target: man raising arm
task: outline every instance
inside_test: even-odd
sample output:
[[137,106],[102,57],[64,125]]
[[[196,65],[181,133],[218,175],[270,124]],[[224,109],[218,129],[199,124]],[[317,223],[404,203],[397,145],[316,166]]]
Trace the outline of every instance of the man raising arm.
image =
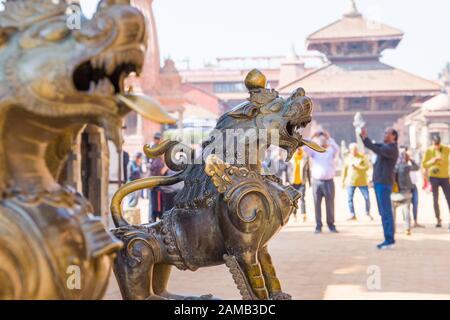
[[367,129],[363,128],[361,132],[361,137],[365,146],[376,154],[377,158],[374,165],[373,176],[374,187],[379,211],[382,221],[384,233],[385,241],[377,246],[380,249],[385,249],[393,247],[395,243],[394,234],[394,224],[391,200],[392,189],[395,178],[395,168],[399,153],[397,144],[398,134],[396,130],[392,128],[388,128],[385,130],[383,143],[373,143],[368,137]]

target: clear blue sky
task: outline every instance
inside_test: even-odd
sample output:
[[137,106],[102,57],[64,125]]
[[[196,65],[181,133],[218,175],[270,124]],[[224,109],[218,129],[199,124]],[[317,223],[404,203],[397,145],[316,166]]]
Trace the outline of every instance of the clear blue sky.
[[[154,0],[154,9],[158,30],[162,58],[169,56],[175,60],[190,59],[195,65],[200,65],[204,62],[213,62],[216,57],[237,56],[286,55],[293,43],[300,54],[305,52],[305,40],[307,35],[336,20],[347,10],[349,1],[345,0],[193,0]],[[386,50],[382,59],[384,62],[431,79],[435,79],[446,63],[450,61],[450,0],[356,0],[359,10],[367,17],[400,29],[405,32],[404,38],[396,50]],[[96,0],[85,0],[87,11],[92,7]]]

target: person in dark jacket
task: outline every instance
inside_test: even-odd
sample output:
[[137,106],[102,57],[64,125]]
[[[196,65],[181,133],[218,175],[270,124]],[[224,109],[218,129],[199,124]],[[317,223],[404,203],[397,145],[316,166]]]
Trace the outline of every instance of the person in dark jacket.
[[411,171],[418,171],[420,168],[409,156],[406,148],[400,148],[399,161],[395,169],[395,174],[397,186],[397,190],[391,194],[391,198],[393,203],[394,219],[395,223],[395,213],[397,208],[400,208],[403,216],[406,235],[411,235],[411,222],[410,209],[413,197],[412,192],[414,184],[413,183],[410,175]]
[[[163,209],[163,203],[162,194],[159,186],[149,190],[150,205],[149,206],[149,222],[155,222],[162,217]],[[166,171],[164,161],[162,156],[152,159],[147,159],[148,177],[163,176]],[[160,132],[155,132],[153,139],[153,143],[151,144],[151,148],[157,147],[161,142],[162,136]]]
[[[163,207],[163,203],[162,194],[160,187],[156,187],[151,190],[151,206],[152,210],[151,215],[149,218],[150,222],[155,222],[159,219],[161,219],[163,211],[164,211]],[[164,176],[168,169],[165,164],[163,159],[161,155],[161,157],[153,158],[150,167],[150,173],[152,177],[159,176]]]
[[385,241],[376,246],[380,249],[386,249],[394,247],[395,243],[394,228],[394,223],[391,199],[392,190],[393,186],[395,173],[394,173],[399,153],[397,144],[398,136],[398,132],[392,128],[386,128],[384,135],[383,143],[373,143],[368,137],[367,129],[363,128],[361,131],[361,137],[365,146],[376,154],[377,158],[374,165],[373,176],[373,180],[379,212],[382,219]]
[[128,167],[130,160],[130,156],[128,152],[126,151],[124,151],[123,154],[123,169],[122,167],[123,173],[123,181],[127,182],[128,180]]
[[[129,162],[127,167],[128,177],[127,181],[129,182],[141,179],[143,171],[142,170],[142,163],[143,155],[141,152],[137,152],[134,156],[132,161]],[[140,196],[140,191],[137,191],[130,194],[128,202],[128,206],[132,208],[137,207]]]
[[[163,213],[170,210],[171,209],[175,206],[175,198],[177,194],[184,186],[184,182],[180,182],[175,184],[166,186],[160,186],[159,189],[161,191],[162,195],[162,208]],[[176,172],[171,170],[166,167],[166,171],[164,175],[166,176],[170,176],[176,174]]]

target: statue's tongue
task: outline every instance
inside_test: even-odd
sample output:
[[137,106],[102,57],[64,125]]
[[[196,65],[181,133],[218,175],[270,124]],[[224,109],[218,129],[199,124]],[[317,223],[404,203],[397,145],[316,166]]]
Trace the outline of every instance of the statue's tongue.
[[309,140],[303,139],[302,138],[301,143],[304,145],[315,151],[320,152],[325,152],[326,150],[314,142]]
[[148,96],[141,94],[118,94],[117,96],[118,100],[127,106],[127,107],[141,115],[146,119],[157,123],[164,124],[175,124],[176,120],[167,113],[155,100]]
[[[140,94],[118,94],[117,98],[119,102],[142,116],[146,119],[161,124],[175,124],[177,120],[172,117],[154,100],[151,97]],[[122,118],[116,118],[105,115],[102,119],[102,126],[105,130],[106,136],[107,139],[113,142],[118,150],[122,149],[123,140],[122,133]]]

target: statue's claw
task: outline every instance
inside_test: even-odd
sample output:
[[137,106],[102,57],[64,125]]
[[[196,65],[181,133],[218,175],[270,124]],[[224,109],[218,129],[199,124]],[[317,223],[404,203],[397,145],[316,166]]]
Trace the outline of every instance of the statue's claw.
[[291,295],[284,292],[277,292],[279,293],[275,293],[272,297],[272,300],[292,300],[292,296]]

